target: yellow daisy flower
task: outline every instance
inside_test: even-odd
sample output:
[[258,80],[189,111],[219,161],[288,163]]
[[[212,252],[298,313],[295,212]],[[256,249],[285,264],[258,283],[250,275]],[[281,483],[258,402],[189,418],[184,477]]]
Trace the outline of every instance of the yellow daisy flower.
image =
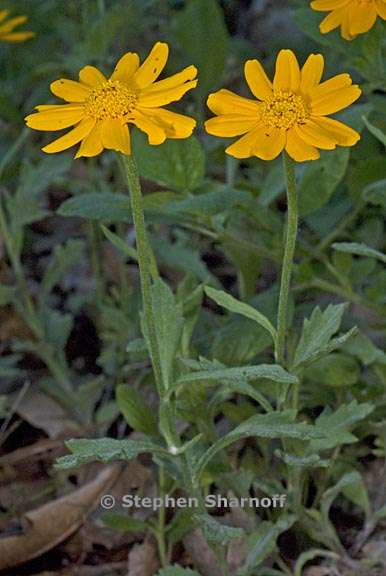
[[6,20],[9,14],[9,10],[0,10],[0,41],[18,42],[22,42],[31,38],[36,35],[32,32],[28,31],[20,32],[14,32],[14,29],[23,24],[29,19],[24,15],[11,18],[8,20]]
[[360,97],[361,91],[357,85],[353,85],[349,74],[341,74],[321,83],[324,66],[323,55],[310,55],[301,70],[295,55],[291,50],[281,50],[277,58],[275,76],[272,84],[258,60],[250,60],[245,63],[245,77],[251,91],[257,100],[242,97],[226,89],[222,89],[210,95],[207,102],[208,108],[218,116],[205,122],[207,133],[222,137],[244,136],[225,149],[227,153],[237,158],[247,158],[256,156],[264,160],[273,160],[285,149],[294,160],[299,161],[315,160],[320,156],[318,148],[328,150],[335,149],[336,145],[345,146],[352,146],[361,138],[356,131],[342,123],[326,116],[337,112],[348,106]]
[[153,145],[158,145],[164,142],[166,138],[185,138],[191,135],[196,123],[194,119],[187,116],[175,113],[160,107],[180,99],[188,91],[197,85],[197,69],[192,65],[168,78],[155,82],[167,63],[169,49],[166,43],[157,42],[141,66],[137,53],[127,53],[118,62],[112,75],[108,79],[94,66],[86,66],[79,72],[79,82],[63,79],[53,82],[50,87],[53,94],[66,101],[66,104],[36,106],[37,112],[26,117],[27,126],[37,130],[47,131],[58,130],[74,126],[72,130],[43,148],[45,153],[56,153],[67,149],[81,142],[75,158],[96,156],[106,149],[116,150],[130,156],[131,150],[128,124],[132,124],[147,134],[149,143]]
[[375,23],[378,15],[386,21],[386,0],[315,0],[311,2],[311,6],[315,11],[330,12],[321,23],[319,28],[322,33],[327,33],[341,26],[341,34],[344,39],[351,40],[359,34],[365,33],[371,29]]

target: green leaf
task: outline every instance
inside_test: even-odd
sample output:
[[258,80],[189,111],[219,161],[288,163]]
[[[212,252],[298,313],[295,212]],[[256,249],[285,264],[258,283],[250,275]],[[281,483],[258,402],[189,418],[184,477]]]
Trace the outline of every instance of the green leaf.
[[341,353],[331,353],[326,356],[318,359],[310,366],[305,368],[304,373],[304,377],[318,386],[340,387],[345,386],[347,387],[356,384],[360,375],[360,370],[356,359],[351,356]]
[[248,538],[248,554],[245,563],[237,572],[237,576],[249,576],[253,568],[257,567],[269,556],[275,551],[277,539],[283,531],[289,530],[297,518],[293,515],[283,515],[276,523],[265,521],[261,522],[258,527]]
[[173,293],[166,283],[157,277],[152,287],[152,298],[155,324],[157,343],[160,356],[161,368],[164,389],[167,390],[171,385],[173,378],[173,368],[176,354],[180,345],[184,318],[182,312],[182,303],[177,303]]
[[15,294],[15,287],[6,285],[0,283],[0,306],[5,306],[13,302]]
[[372,135],[376,138],[385,146],[386,146],[386,134],[379,128],[374,125],[364,116],[362,118],[364,123]]
[[148,526],[146,522],[142,520],[133,517],[127,516],[122,515],[117,513],[110,512],[106,513],[102,516],[102,520],[105,526],[121,532],[138,532],[147,530]]
[[269,332],[275,344],[277,338],[277,334],[276,330],[267,317],[265,316],[253,307],[245,303],[239,301],[231,295],[219,290],[209,287],[205,287],[205,293],[220,306],[234,313],[236,313],[253,320]]
[[359,404],[355,399],[351,403],[342,405],[334,412],[327,408],[319,416],[315,422],[315,428],[326,435],[324,439],[316,439],[311,441],[309,449],[309,453],[316,453],[325,450],[331,449],[342,444],[349,444],[357,441],[357,439],[350,431],[357,423],[367,417],[374,409],[372,405],[368,403]]
[[360,332],[348,342],[344,345],[344,351],[348,352],[349,354],[359,358],[363,365],[368,366],[376,362],[383,364],[386,364],[386,353],[374,345],[370,338]]
[[196,191],[194,196],[180,198],[169,202],[165,207],[169,213],[185,213],[199,216],[202,218],[206,218],[217,215],[232,208],[236,205],[241,205],[246,203],[251,200],[251,195],[247,192],[243,190],[236,190],[223,186],[210,191],[206,191],[208,186],[205,182],[204,193],[200,189]]
[[205,381],[231,380],[237,382],[256,380],[261,378],[271,380],[278,383],[285,384],[293,384],[298,382],[297,377],[284,370],[281,366],[272,364],[263,364],[255,366],[236,367],[205,370],[200,370],[183,375],[176,381],[176,386],[192,382]]
[[237,528],[224,525],[216,520],[208,514],[202,513],[198,513],[194,515],[194,519],[202,530],[205,537],[208,542],[219,545],[224,546],[232,540],[237,538],[241,538],[244,534],[244,532],[241,528]]
[[303,571],[304,566],[310,561],[318,557],[327,558],[331,558],[337,560],[339,559],[339,555],[333,552],[327,550],[321,549],[312,549],[301,553],[297,559],[295,566],[294,576],[301,576],[304,574]]
[[183,568],[177,565],[173,565],[175,566],[170,566],[164,569],[163,569],[157,573],[157,576],[200,576],[198,572],[195,571],[188,568]]
[[313,426],[302,423],[294,423],[295,415],[294,410],[285,410],[287,411],[252,416],[233,430],[215,442],[198,461],[196,471],[197,477],[199,477],[211,459],[220,451],[224,449],[233,443],[247,437],[254,437],[275,439],[276,438],[291,438],[305,441],[323,438],[326,436],[325,432]]
[[57,350],[62,351],[64,350],[73,327],[74,321],[73,316],[69,313],[63,313],[58,310],[51,309],[44,307],[40,313],[43,318],[46,337],[48,342],[54,346]]
[[157,183],[172,190],[183,191],[192,191],[202,184],[205,172],[205,156],[202,146],[198,140],[193,136],[187,139],[176,140],[170,139],[158,146],[149,146],[144,135],[136,131],[133,135],[133,147],[141,176],[142,177]]
[[343,316],[348,304],[343,304],[333,305],[331,304],[322,312],[319,307],[314,308],[310,318],[304,320],[302,334],[295,353],[294,364],[295,368],[311,362],[319,356],[321,352],[325,351],[332,337],[339,329]]
[[326,523],[329,523],[329,511],[332,504],[335,499],[339,494],[339,493],[344,491],[348,488],[358,484],[358,482],[363,482],[361,476],[358,471],[354,470],[343,475],[337,483],[336,485],[329,489],[323,494],[321,502],[321,512],[324,519]]
[[197,66],[199,70],[199,83],[193,94],[201,101],[207,95],[209,91],[217,86],[221,79],[225,66],[228,42],[228,34],[225,23],[223,11],[216,0],[189,0],[184,11],[177,15],[175,35],[189,61]]
[[335,243],[331,246],[338,251],[366,257],[375,258],[385,263],[386,263],[386,254],[380,252],[370,247],[363,243],[341,242],[343,243]]
[[122,194],[105,192],[95,193],[97,192],[91,192],[73,197],[63,202],[57,211],[59,215],[67,217],[78,217],[86,219],[116,222],[127,222],[131,220],[131,213],[130,200],[128,196]]
[[106,226],[102,225],[101,226],[102,231],[105,236],[123,255],[136,261],[138,258],[136,249],[131,246],[116,234],[108,229]]
[[157,454],[165,454],[166,450],[159,446],[147,440],[120,440],[108,438],[103,438],[99,439],[73,439],[66,442],[66,446],[73,454],[60,457],[57,461],[56,467],[60,469],[67,469],[74,468],[89,462],[98,461],[107,463],[118,460],[130,460],[136,458],[139,454],[147,452]]
[[322,155],[318,162],[308,163],[301,177],[299,187],[299,210],[302,216],[304,216],[316,211],[327,203],[346,173],[350,153],[348,148],[340,148],[333,151],[329,151]]
[[146,404],[139,393],[132,387],[125,384],[117,385],[116,393],[116,397],[119,408],[129,426],[135,430],[151,436],[157,435],[158,431],[157,423],[154,414]]
[[54,247],[53,253],[42,280],[42,298],[46,298],[47,296],[64,275],[81,261],[84,260],[84,242],[81,240],[71,239],[62,245],[58,245]]

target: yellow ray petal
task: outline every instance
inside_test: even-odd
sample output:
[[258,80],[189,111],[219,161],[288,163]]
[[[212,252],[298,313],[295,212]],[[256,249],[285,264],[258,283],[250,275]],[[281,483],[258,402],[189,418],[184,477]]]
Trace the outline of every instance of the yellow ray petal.
[[5,41],[14,42],[23,42],[32,38],[35,37],[35,33],[33,32],[28,31],[24,32],[13,32],[3,35],[2,34],[0,29],[0,38]]
[[142,90],[141,94],[147,95],[156,92],[167,90],[173,88],[190,81],[195,80],[197,73],[197,68],[192,65],[187,67],[181,71],[169,77],[159,81],[153,83]]
[[169,88],[169,89],[149,91],[150,92],[141,92],[139,96],[138,103],[140,106],[147,107],[157,107],[165,105],[179,100],[183,97],[185,93],[192,89],[196,87],[198,80],[192,80],[194,81],[186,82],[178,86]]
[[157,42],[152,49],[150,53],[143,63],[135,73],[134,76],[135,83],[141,88],[148,86],[156,80],[164,68],[168,59],[169,49],[167,43]]
[[114,81],[126,81],[130,79],[139,67],[139,56],[135,53],[129,52],[122,56],[116,65],[113,73],[110,79]]
[[254,96],[260,100],[264,100],[268,99],[272,96],[273,90],[273,86],[271,82],[267,76],[262,66],[259,61],[255,59],[256,60],[249,60],[245,63],[244,70],[245,77],[249,87]]
[[76,159],[82,157],[93,157],[98,155],[103,151],[103,147],[101,135],[101,129],[102,123],[98,122],[93,128],[90,132],[82,141],[78,151],[75,156]]
[[0,22],[4,21],[7,17],[9,14],[9,10],[5,9],[4,10],[0,10]]
[[317,148],[304,142],[298,135],[293,128],[287,131],[287,139],[285,149],[291,158],[298,162],[302,162],[311,160],[315,160],[319,158],[320,154]]
[[345,87],[329,93],[319,98],[313,99],[311,103],[311,109],[312,113],[318,116],[333,114],[345,108],[357,100],[361,94],[360,88],[356,85],[350,85],[352,86]]
[[121,152],[126,155],[130,155],[130,137],[129,130],[126,124],[122,124],[121,120],[115,119],[106,119],[102,125],[102,141],[105,148]]
[[262,126],[258,131],[258,133],[253,150],[254,155],[264,160],[274,160],[283,150],[286,143],[286,133],[284,130],[280,130],[276,128],[271,129],[268,131]]
[[96,120],[92,118],[85,118],[74,128],[69,132],[56,140],[45,146],[42,150],[47,153],[54,153],[62,151],[67,149],[73,146],[78,143],[84,138],[88,135],[93,128],[96,122]]
[[191,117],[173,112],[162,108],[155,108],[151,110],[151,119],[157,123],[164,131],[167,137],[170,138],[176,139],[189,137],[192,133],[197,122]]
[[342,7],[334,10],[327,15],[322,21],[319,26],[320,32],[324,34],[329,32],[333,30],[341,25],[346,14],[346,7]]
[[275,90],[281,90],[294,92],[299,89],[300,81],[300,70],[298,62],[294,53],[290,50],[281,50],[277,58],[275,74],[273,85]]
[[209,119],[205,123],[205,128],[208,133],[215,136],[224,137],[230,137],[242,135],[256,127],[260,119],[249,116],[243,116],[234,114],[232,115],[228,115],[223,115]]
[[386,2],[383,1],[385,0],[375,0],[376,2],[376,9],[378,13],[378,14],[382,19],[386,20]]
[[353,146],[358,142],[360,138],[360,134],[350,127],[334,119],[325,117],[314,117],[313,120],[320,128],[328,134],[336,141],[338,145],[343,146]]
[[334,137],[325,131],[320,128],[320,126],[311,120],[308,120],[306,124],[300,125],[296,125],[294,128],[297,135],[308,144],[315,147],[328,150],[332,150],[336,148],[336,141]]
[[316,11],[329,11],[346,6],[350,3],[351,0],[314,0],[311,4],[312,9]]
[[149,117],[137,111],[132,121],[135,126],[147,134],[149,144],[156,145],[162,144],[166,140],[166,135],[165,130],[160,127],[157,122],[153,120]]
[[25,119],[27,126],[34,129],[44,131],[60,130],[77,124],[82,118],[84,114],[83,106],[72,105],[65,105],[55,106],[51,108],[46,108],[38,107],[41,109],[38,112],[28,115]]
[[27,21],[28,20],[27,16],[22,15],[24,16],[20,16],[14,17],[10,19],[3,24],[1,26],[1,34],[4,35],[8,33],[13,31],[16,27],[21,25]]
[[260,104],[254,100],[242,97],[226,89],[222,89],[217,92],[210,94],[207,101],[207,105],[212,112],[218,115],[225,114],[231,114],[238,113],[236,114],[258,116],[261,104]]
[[370,5],[369,3],[363,4],[359,3],[351,6],[348,10],[348,14],[350,33],[354,36],[358,34],[364,33],[371,29],[376,21],[377,15],[375,4],[371,3]]
[[312,99],[317,99],[323,97],[332,93],[339,89],[347,87],[352,85],[352,80],[349,74],[344,73],[335,76],[327,80],[315,87],[310,90],[309,94]]
[[310,90],[319,84],[323,74],[324,66],[324,57],[320,54],[311,54],[307,59],[301,70],[301,75],[300,90],[304,93],[302,94],[307,94]]
[[93,88],[98,86],[108,81],[105,76],[98,69],[93,66],[85,66],[80,70],[79,74],[79,78],[81,82]]
[[226,148],[225,152],[230,155],[236,158],[240,159],[252,157],[254,154],[254,149],[256,142],[261,126],[260,124],[258,127],[243,136],[235,142]]
[[349,12],[346,8],[346,11],[343,17],[341,25],[341,36],[346,40],[350,41],[354,39],[355,35],[352,34],[350,29],[349,16]]
[[51,92],[55,95],[69,102],[84,102],[87,98],[91,92],[90,87],[75,81],[64,79],[60,79],[53,82],[50,86]]

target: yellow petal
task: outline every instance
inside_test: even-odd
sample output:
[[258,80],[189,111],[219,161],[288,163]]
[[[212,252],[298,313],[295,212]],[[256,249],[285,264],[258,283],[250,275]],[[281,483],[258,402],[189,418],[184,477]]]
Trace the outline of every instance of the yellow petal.
[[366,32],[372,28],[376,20],[377,16],[377,12],[374,3],[368,3],[364,4],[358,3],[351,6],[348,10],[348,14],[350,33],[353,35],[361,34]]
[[315,99],[323,97],[332,93],[339,89],[347,87],[352,85],[352,80],[349,74],[344,73],[335,76],[327,80],[315,87],[311,89],[309,94],[311,99]]
[[259,123],[258,117],[255,118],[250,116],[232,115],[223,115],[209,119],[205,123],[205,128],[208,133],[215,136],[224,137],[230,137],[242,135],[251,130]]
[[76,152],[75,158],[86,157],[93,157],[99,155],[103,151],[103,147],[101,135],[101,129],[102,123],[98,122],[93,128],[90,132],[82,141],[77,153]]
[[286,143],[286,131],[275,128],[271,129],[268,132],[264,127],[260,127],[253,151],[256,156],[264,160],[274,160],[283,150]]
[[346,11],[343,17],[341,25],[341,36],[346,40],[350,41],[354,39],[356,37],[351,32],[349,20],[349,12],[347,8]]
[[308,144],[319,148],[328,150],[332,150],[336,148],[336,141],[331,135],[320,128],[320,126],[311,120],[308,120],[305,124],[301,125],[296,125],[294,129],[298,136]]
[[0,22],[4,21],[7,17],[9,14],[9,10],[5,9],[4,10],[0,10]]
[[341,25],[346,14],[346,7],[341,7],[343,8],[338,8],[334,10],[323,19],[319,26],[320,32],[324,34],[329,32],[333,30]]
[[192,133],[197,122],[191,117],[173,112],[162,108],[151,109],[151,119],[157,123],[165,133],[167,138],[180,139],[189,137]]
[[260,104],[254,100],[242,97],[226,89],[222,89],[217,92],[210,94],[207,101],[207,104],[209,108],[213,113],[218,115],[225,114],[233,114],[235,113],[243,115],[247,115],[249,114],[255,116],[259,114]]
[[313,146],[308,144],[303,140],[299,137],[294,128],[287,131],[287,139],[285,149],[291,158],[298,162],[301,162],[318,159],[320,156],[318,149]]
[[82,106],[72,105],[73,104],[56,106],[49,108],[38,107],[41,109],[36,113],[30,114],[25,119],[27,126],[34,129],[44,131],[60,130],[77,124],[82,118],[84,114],[84,110]]
[[378,13],[378,14],[382,19],[386,20],[386,2],[383,1],[385,0],[375,0],[376,2],[376,9]]
[[152,49],[150,53],[143,63],[135,73],[134,76],[135,83],[141,88],[148,86],[156,80],[164,68],[168,59],[169,49],[167,43],[157,42]]
[[144,132],[148,135],[148,140],[149,144],[154,145],[158,145],[163,143],[166,138],[166,134],[164,130],[153,120],[147,116],[137,111],[132,121],[137,128]]
[[155,82],[149,86],[143,89],[142,93],[147,95],[151,93],[170,89],[178,86],[186,82],[192,81],[196,78],[197,74],[197,69],[195,66],[191,65],[179,72],[162,80]]
[[273,86],[271,82],[267,76],[262,66],[259,61],[255,59],[256,60],[248,60],[245,64],[244,71],[246,80],[250,89],[254,96],[260,100],[264,100],[268,99],[272,96],[273,90]]
[[141,92],[139,96],[138,103],[140,106],[147,107],[158,107],[180,100],[186,92],[196,87],[198,80],[193,80],[172,88],[161,90],[154,90],[146,92]]
[[320,116],[332,114],[345,108],[357,100],[361,94],[360,88],[356,85],[352,85],[337,90],[315,99],[312,99],[311,104],[311,110],[313,114]]
[[64,79],[60,79],[50,84],[51,92],[55,95],[69,102],[84,102],[90,94],[90,88],[85,85],[75,81]]
[[35,37],[35,33],[33,32],[28,31],[24,32],[11,32],[7,34],[3,35],[2,34],[0,29],[0,39],[11,42],[23,42],[32,38]]
[[2,35],[11,32],[18,26],[19,26],[24,23],[28,20],[27,16],[22,15],[24,16],[19,16],[9,19],[6,23],[2,24],[1,29],[1,31]]
[[93,128],[96,122],[96,120],[92,118],[85,118],[74,128],[68,133],[47,145],[42,150],[47,153],[54,153],[62,151],[67,149],[73,146],[78,143],[84,138],[88,135]]
[[300,70],[298,62],[294,53],[290,50],[281,50],[277,58],[275,75],[273,84],[275,90],[282,90],[294,92],[299,89],[300,79]]
[[312,9],[316,11],[330,11],[335,9],[340,8],[349,4],[351,0],[314,0],[311,4]]
[[239,159],[248,158],[254,156],[254,148],[260,131],[261,125],[258,126],[258,127],[244,135],[238,140],[234,143],[226,148],[225,152],[230,155],[234,157]]
[[122,56],[116,65],[113,73],[110,79],[114,81],[126,81],[130,79],[139,67],[139,56],[135,53],[129,52]]
[[103,74],[99,70],[93,66],[85,66],[80,70],[79,74],[79,78],[81,82],[93,88],[98,86],[108,81]]
[[130,136],[128,128],[126,124],[122,124],[120,120],[116,119],[108,119],[103,122],[102,127],[102,141],[105,148],[121,152],[126,155],[130,155]]
[[319,84],[323,74],[324,66],[324,57],[320,54],[311,54],[307,59],[301,71],[301,77],[300,88],[303,94],[307,94],[309,90],[313,88]]
[[360,138],[360,134],[350,127],[334,119],[325,117],[314,117],[313,120],[318,126],[332,137],[336,141],[338,145],[343,146],[353,146],[358,142]]

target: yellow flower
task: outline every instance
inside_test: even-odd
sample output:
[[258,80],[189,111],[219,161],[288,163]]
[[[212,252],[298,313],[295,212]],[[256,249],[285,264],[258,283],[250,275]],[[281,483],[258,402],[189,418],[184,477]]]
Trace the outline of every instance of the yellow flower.
[[25,117],[27,125],[33,129],[45,131],[58,130],[74,126],[72,130],[43,148],[46,153],[56,153],[67,149],[81,142],[76,158],[84,156],[90,157],[100,154],[105,148],[115,150],[127,155],[131,153],[129,123],[134,125],[147,134],[149,143],[153,145],[158,145],[164,142],[166,138],[185,138],[191,135],[196,123],[194,119],[160,107],[180,99],[188,91],[196,86],[197,69],[192,65],[171,77],[155,82],[167,63],[169,49],[167,44],[157,42],[146,59],[140,66],[139,57],[136,53],[127,53],[119,60],[111,77],[107,79],[96,67],[86,66],[79,72],[79,82],[63,79],[53,82],[50,87],[53,94],[65,100],[67,104],[37,106],[38,112]]
[[310,55],[301,71],[295,55],[291,50],[281,50],[277,58],[275,76],[272,84],[258,60],[250,60],[245,63],[245,77],[251,91],[257,100],[242,97],[226,89],[222,89],[208,97],[208,108],[218,116],[205,122],[207,133],[222,137],[244,136],[225,149],[227,153],[237,158],[247,158],[255,156],[265,160],[273,160],[284,150],[296,161],[316,160],[320,156],[318,148],[330,150],[338,146],[353,146],[360,138],[359,134],[351,128],[334,119],[325,117],[346,107],[359,98],[361,91],[357,85],[353,85],[349,74],[342,74],[320,83],[324,67],[323,55]]
[[341,34],[344,39],[351,40],[359,34],[365,33],[371,29],[375,23],[378,15],[386,21],[386,0],[315,0],[311,2],[311,6],[315,11],[330,12],[321,23],[319,28],[322,33],[327,33],[341,26]]
[[36,35],[32,32],[28,31],[20,32],[14,32],[14,29],[24,23],[28,20],[27,16],[19,16],[6,20],[9,14],[9,10],[0,10],[0,41],[18,42],[22,42],[31,38]]

